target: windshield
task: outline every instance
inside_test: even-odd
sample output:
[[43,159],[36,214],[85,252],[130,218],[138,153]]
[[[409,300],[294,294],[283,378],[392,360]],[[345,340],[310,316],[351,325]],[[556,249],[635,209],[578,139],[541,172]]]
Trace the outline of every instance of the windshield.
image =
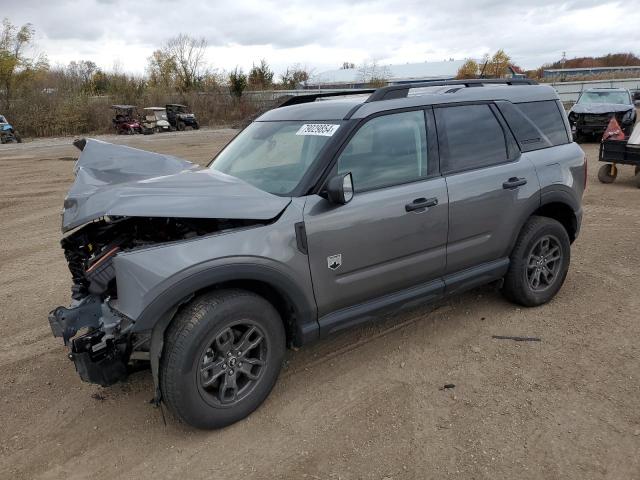
[[254,122],[239,134],[216,158],[210,168],[239,178],[267,192],[279,195],[288,195],[294,190],[322,148],[339,127],[339,122],[325,123],[307,123],[303,121],[279,121],[275,122]]
[[577,103],[584,104],[623,104],[627,105],[631,103],[628,93],[623,91],[590,91],[582,93]]

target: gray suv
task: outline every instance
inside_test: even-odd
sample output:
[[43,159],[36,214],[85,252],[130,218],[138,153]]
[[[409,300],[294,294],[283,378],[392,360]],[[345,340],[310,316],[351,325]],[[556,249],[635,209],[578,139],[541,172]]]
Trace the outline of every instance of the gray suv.
[[562,286],[569,266],[570,246],[580,230],[587,161],[581,148],[571,140],[570,126],[554,89],[527,81],[491,81],[483,80],[402,85],[330,96],[319,94],[295,97],[258,118],[234,138],[205,169],[180,159],[92,140],[76,142],[82,152],[75,167],[76,178],[64,202],[62,246],[73,278],[71,306],[55,308],[48,317],[54,335],[63,338],[81,379],[106,386],[124,378],[134,366],[149,363],[155,386],[155,402],[164,401],[178,419],[200,428],[220,428],[245,417],[264,401],[277,379],[287,346],[299,346],[418,302],[429,302],[490,282],[498,282],[507,298],[530,308],[550,301]]

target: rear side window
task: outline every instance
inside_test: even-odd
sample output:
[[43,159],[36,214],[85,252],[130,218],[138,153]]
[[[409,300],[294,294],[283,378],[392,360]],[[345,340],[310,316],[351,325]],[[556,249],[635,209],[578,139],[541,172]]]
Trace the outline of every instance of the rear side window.
[[562,114],[559,109],[557,102],[551,100],[546,101],[519,103],[515,104],[540,130],[547,138],[553,146],[569,143],[567,132]]
[[460,171],[485,167],[502,163],[508,161],[507,145],[502,127],[491,109],[488,105],[467,105],[439,108],[435,109],[440,149],[441,167],[443,173],[452,173]]

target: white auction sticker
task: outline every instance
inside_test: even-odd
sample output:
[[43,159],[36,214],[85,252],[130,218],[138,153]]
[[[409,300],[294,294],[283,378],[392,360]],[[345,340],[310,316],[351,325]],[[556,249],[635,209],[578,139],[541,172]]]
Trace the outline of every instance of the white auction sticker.
[[337,130],[340,125],[332,124],[303,124],[300,128],[296,133],[296,135],[307,135],[322,136],[326,136],[331,137]]

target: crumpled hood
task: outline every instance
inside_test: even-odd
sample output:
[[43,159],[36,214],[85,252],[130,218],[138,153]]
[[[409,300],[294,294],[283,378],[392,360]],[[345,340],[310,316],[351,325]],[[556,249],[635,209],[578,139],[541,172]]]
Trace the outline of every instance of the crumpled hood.
[[631,105],[619,104],[613,104],[603,103],[599,104],[595,103],[591,104],[584,103],[586,104],[576,104],[570,109],[570,113],[583,114],[587,113],[590,114],[601,114],[619,112],[625,112],[634,108],[635,107]]
[[276,217],[290,202],[290,198],[277,196],[261,190],[237,178],[193,164],[180,158],[107,143],[89,138],[74,168],[76,178],[64,202],[62,228],[64,232],[106,215],[119,216],[199,218],[268,220]]

